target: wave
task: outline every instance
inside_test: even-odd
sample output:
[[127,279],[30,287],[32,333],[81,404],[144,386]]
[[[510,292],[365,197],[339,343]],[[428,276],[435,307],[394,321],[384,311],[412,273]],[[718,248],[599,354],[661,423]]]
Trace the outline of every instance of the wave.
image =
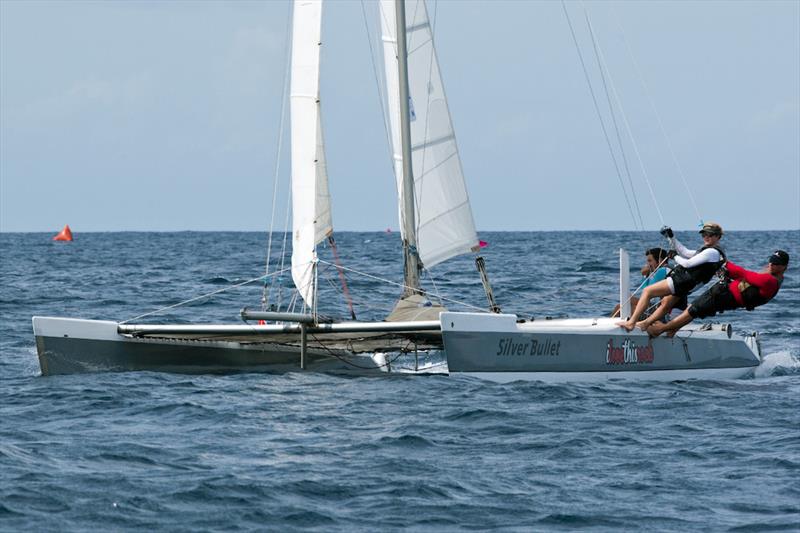
[[231,280],[221,276],[217,276],[201,280],[206,284],[219,285],[223,285],[230,284]]
[[609,266],[599,262],[593,261],[589,261],[580,264],[576,270],[578,272],[617,272],[618,268]]
[[754,375],[756,379],[777,376],[782,376],[800,374],[800,359],[788,351],[780,351],[764,356],[761,364],[756,369]]

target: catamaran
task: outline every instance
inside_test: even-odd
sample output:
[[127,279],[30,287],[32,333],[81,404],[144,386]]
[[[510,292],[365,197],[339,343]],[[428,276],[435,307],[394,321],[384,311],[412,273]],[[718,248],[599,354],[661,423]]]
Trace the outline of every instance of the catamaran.
[[[300,369],[337,372],[376,373],[392,368],[385,354],[444,353],[449,373],[464,373],[501,381],[521,379],[574,380],[621,378],[655,379],[730,378],[743,376],[760,363],[758,335],[734,335],[729,326],[710,325],[685,329],[670,339],[652,339],[643,333],[629,333],[614,325],[615,319],[593,318],[533,321],[502,313],[494,299],[482,257],[475,260],[489,304],[485,312],[451,312],[424,291],[420,278],[423,271],[456,256],[476,252],[480,249],[433,40],[433,33],[424,0],[381,0],[379,8],[383,47],[387,121],[398,193],[404,275],[401,297],[385,320],[372,322],[329,320],[318,312],[320,244],[332,238],[333,228],[323,135],[319,86],[322,0],[294,0],[293,8],[290,93],[292,208],[292,239],[291,276],[303,308],[272,308],[265,302],[260,311],[241,310],[239,324],[150,324],[33,316],[34,333],[42,375],[99,371],[153,370],[174,372],[293,371]],[[620,304],[630,314],[627,256],[621,251]],[[264,278],[274,278],[281,270],[265,274]]]

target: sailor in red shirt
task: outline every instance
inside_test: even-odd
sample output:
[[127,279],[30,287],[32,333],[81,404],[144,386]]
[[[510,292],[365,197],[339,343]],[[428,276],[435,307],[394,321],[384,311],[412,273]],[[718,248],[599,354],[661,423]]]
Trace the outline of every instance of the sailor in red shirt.
[[729,261],[726,263],[727,279],[715,285],[699,297],[680,315],[666,324],[655,322],[646,329],[650,335],[655,337],[666,331],[669,336],[696,318],[706,318],[725,311],[743,307],[751,310],[770,301],[777,293],[782,283],[784,273],[788,266],[789,254],[782,250],[777,250],[770,257],[767,265],[762,272],[749,271]]

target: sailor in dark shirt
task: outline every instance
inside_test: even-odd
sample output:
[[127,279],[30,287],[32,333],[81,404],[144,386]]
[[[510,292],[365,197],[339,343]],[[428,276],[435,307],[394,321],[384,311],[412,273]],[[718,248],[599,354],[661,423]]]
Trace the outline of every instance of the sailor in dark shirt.
[[743,307],[747,310],[751,310],[768,302],[777,294],[783,281],[784,273],[788,266],[789,258],[788,252],[777,250],[770,257],[767,265],[762,272],[749,271],[729,261],[725,264],[728,279],[716,284],[698,298],[680,315],[666,324],[654,323],[648,327],[647,331],[653,337],[665,332],[672,336],[676,331],[696,318],[706,318],[726,311]]

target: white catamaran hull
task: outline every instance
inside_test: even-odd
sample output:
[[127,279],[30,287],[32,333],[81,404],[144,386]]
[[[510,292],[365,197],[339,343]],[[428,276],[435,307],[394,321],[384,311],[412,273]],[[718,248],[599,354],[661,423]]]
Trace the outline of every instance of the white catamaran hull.
[[696,326],[684,328],[673,338],[661,337],[654,339],[639,330],[629,333],[615,325],[616,319],[567,319],[518,322],[515,315],[446,312],[441,314],[443,340],[450,373],[459,372],[501,382],[520,380],[565,381],[601,381],[611,379],[632,379],[667,381],[691,379],[733,379],[748,376],[761,362],[756,335],[731,335],[729,326],[716,325],[705,329]]

